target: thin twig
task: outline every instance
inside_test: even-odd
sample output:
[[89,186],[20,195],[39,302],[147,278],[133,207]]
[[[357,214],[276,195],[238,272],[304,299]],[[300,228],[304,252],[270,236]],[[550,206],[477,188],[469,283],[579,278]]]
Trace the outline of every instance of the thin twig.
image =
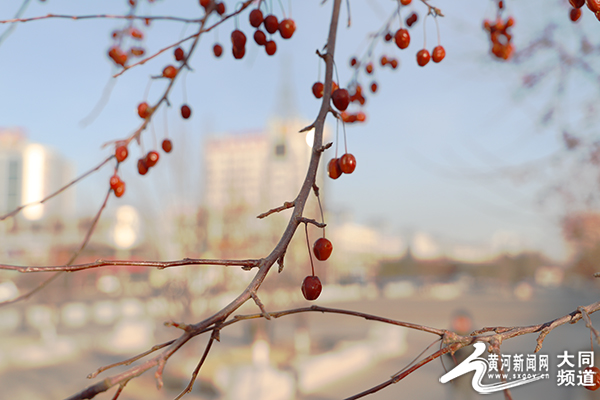
[[205,361],[215,339],[219,340],[218,339],[217,329],[215,329],[211,335],[204,352],[198,364],[194,370],[191,377],[190,381],[186,387],[174,400],[178,400],[182,398],[186,394],[191,392],[192,388],[201,368]]
[[256,293],[251,293],[251,296],[255,303],[259,308],[263,317],[268,320],[272,319],[271,318],[269,314],[266,310],[264,305]]
[[199,259],[185,258],[181,260],[171,261],[140,261],[118,260],[106,260],[100,259],[91,263],[55,266],[43,266],[39,267],[25,266],[19,266],[0,264],[0,270],[11,270],[23,273],[29,273],[63,271],[71,272],[108,266],[130,266],[145,267],[163,269],[174,267],[190,265],[217,265],[229,267],[238,266],[245,270],[256,268],[260,265],[261,259],[233,260],[211,259]]
[[92,379],[101,373],[107,370],[118,366],[129,365],[134,362],[156,351],[168,346],[172,344],[176,340],[172,340],[167,342],[153,346],[152,348],[129,359],[112,364],[98,368],[95,372],[88,374],[87,378]]
[[313,219],[308,218],[304,217],[299,217],[298,220],[298,222],[308,224],[312,224],[320,228],[322,228],[326,227],[326,224],[325,223],[321,223]]
[[199,23],[202,19],[191,19],[179,17],[167,16],[148,16],[126,15],[108,14],[86,15],[81,15],[79,16],[75,15],[53,14],[47,14],[47,15],[25,18],[16,18],[5,20],[0,20],[0,24],[11,23],[22,23],[50,19],[68,19],[73,21],[91,19],[114,19],[137,20],[164,20],[188,23]]
[[[16,24],[13,24],[5,30],[0,36],[0,44],[1,46],[2,42],[8,38],[16,28]],[[15,15],[14,19],[18,19],[25,11],[30,1],[31,0],[24,0]]]
[[289,202],[285,201],[283,205],[272,209],[257,216],[257,218],[261,219],[266,217],[274,213],[280,212],[294,207],[295,203],[293,202]]

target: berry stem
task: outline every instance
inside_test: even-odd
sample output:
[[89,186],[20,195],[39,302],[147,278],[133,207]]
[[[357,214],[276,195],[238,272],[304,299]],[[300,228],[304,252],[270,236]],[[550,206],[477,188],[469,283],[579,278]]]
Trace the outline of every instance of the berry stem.
[[313,259],[312,258],[311,250],[308,235],[308,227],[307,229],[308,224],[305,221],[305,231],[307,246],[309,254],[309,256],[311,264],[312,276],[315,276]]
[[400,28],[404,28],[404,25],[401,16],[401,5],[400,0],[397,0],[398,5],[397,12],[399,20]]
[[336,119],[336,139],[335,141],[336,145],[335,154],[335,158],[338,158],[338,153],[339,135],[339,119]]
[[437,34],[438,42],[438,46],[441,45],[440,33],[439,24],[437,18],[438,17],[434,17],[434,22],[435,20]]
[[347,148],[347,143],[345,127],[345,123],[346,122],[342,121],[343,132],[344,136],[344,143],[345,151],[346,155],[348,153]]
[[426,22],[429,15],[430,14],[427,14],[424,19],[423,22],[424,39],[424,43],[423,47],[425,50],[426,46]]
[[158,148],[158,144],[157,137],[154,124],[154,118],[150,123],[151,127],[153,140],[154,146],[154,148]]
[[184,104],[186,104],[188,103],[187,98],[187,91],[186,86],[187,88],[186,81],[187,71],[184,71],[184,73],[182,73],[182,88]]
[[[338,88],[339,86],[341,89],[341,84],[338,73],[337,66],[334,59],[333,64],[334,68],[336,77],[336,80],[338,84]],[[327,90],[327,89],[328,88],[324,89]],[[328,89],[331,90],[331,88]]]
[[168,138],[169,138],[168,121],[167,117],[168,113],[167,112],[167,108],[165,107],[163,108],[164,112],[164,123],[165,137]]
[[280,7],[282,11],[283,17],[283,19],[287,19],[284,7],[281,0],[278,0]]
[[[317,195],[317,198],[320,211],[322,220],[322,223],[325,224],[324,219],[324,215],[322,205],[320,200],[320,196]],[[325,226],[323,229],[323,238],[325,238]]]

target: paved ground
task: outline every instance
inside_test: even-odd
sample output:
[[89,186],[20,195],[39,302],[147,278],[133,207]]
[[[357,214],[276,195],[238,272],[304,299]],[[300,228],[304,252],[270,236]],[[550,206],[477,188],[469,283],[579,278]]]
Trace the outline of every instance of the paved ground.
[[[476,326],[503,325],[522,325],[543,322],[568,313],[580,305],[588,304],[598,299],[594,294],[564,289],[537,291],[532,301],[523,302],[513,299],[499,291],[495,294],[485,291],[476,291],[452,301],[441,301],[418,297],[409,299],[359,301],[327,305],[371,313],[392,318],[443,328],[449,326],[449,317],[456,309],[466,309],[473,315]],[[109,356],[87,351],[80,354],[77,360],[50,367],[30,369],[13,369],[0,372],[0,399],[62,399],[91,383],[85,376],[99,366],[119,360],[121,356]],[[543,351],[551,355],[550,380],[533,383],[513,390],[514,399],[556,399],[583,400],[600,399],[600,393],[577,388],[563,389],[557,387],[552,366],[556,366],[555,355],[566,350],[572,353],[589,349],[589,331],[581,323],[558,328],[547,337]],[[277,346],[286,347],[286,341],[300,323],[305,324],[313,336],[313,347],[325,351],[332,349],[339,340],[357,341],[366,336],[371,325],[377,323],[348,317],[314,314],[300,319],[284,319],[274,322],[269,334],[276,345],[271,354],[273,358],[281,354]],[[315,393],[297,398],[308,400],[341,399],[364,390],[385,380],[403,367],[436,337],[419,332],[409,331],[407,335],[408,351],[403,356],[386,360],[324,387]],[[372,400],[405,399],[436,400],[453,398],[449,386],[440,384],[437,379],[445,372],[440,362],[436,360],[405,380],[367,398]],[[176,371],[165,379],[166,388],[158,393],[151,375],[133,381],[121,399],[172,399],[185,384],[183,372]],[[247,328],[240,327],[225,334],[211,363],[226,355],[229,350],[247,348]],[[530,335],[507,342],[503,347],[503,352],[529,354],[535,347],[535,336]],[[200,388],[187,399],[218,399],[218,392],[212,392],[210,383],[201,381]],[[504,395],[497,394],[482,396],[467,390],[454,398],[484,400],[502,400]],[[207,364],[205,373],[212,377],[216,367]],[[236,359],[249,358],[249,354],[241,354]],[[5,338],[4,345],[14,338]],[[184,362],[194,362],[192,357]],[[81,334],[89,335],[92,331]]]

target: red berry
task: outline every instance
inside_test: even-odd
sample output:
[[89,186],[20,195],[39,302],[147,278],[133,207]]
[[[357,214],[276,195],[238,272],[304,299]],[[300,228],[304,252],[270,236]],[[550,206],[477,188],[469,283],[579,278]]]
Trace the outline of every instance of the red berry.
[[207,8],[210,4],[211,0],[199,0],[200,5],[205,8]]
[[433,49],[432,58],[432,60],[436,63],[438,63],[442,61],[445,57],[445,49],[440,44]]
[[365,69],[368,74],[372,74],[374,68],[372,63],[368,63],[366,67],[365,68]]
[[338,158],[334,158],[329,161],[328,166],[328,174],[331,179],[338,179],[342,174],[340,163]]
[[323,261],[327,260],[330,256],[332,252],[333,248],[332,243],[327,239],[323,237],[314,242],[313,248],[313,252],[315,256],[318,260]]
[[183,60],[185,55],[183,50],[181,47],[177,47],[174,51],[174,56],[177,62]]
[[261,30],[256,30],[256,31],[254,34],[254,39],[257,44],[262,46],[266,45],[267,41],[266,34]]
[[131,36],[135,39],[139,40],[143,39],[143,34],[139,29],[135,28],[131,28],[130,33]]
[[372,93],[376,93],[378,88],[378,86],[376,82],[372,82],[371,87],[371,91]]
[[138,162],[137,166],[139,174],[141,175],[145,175],[148,171],[148,167],[146,163],[145,159],[139,159]]
[[191,114],[191,110],[189,106],[187,105],[183,105],[181,108],[181,114],[184,119],[188,119],[189,118]]
[[430,60],[430,53],[425,49],[421,49],[417,54],[417,62],[419,66],[425,66]]
[[110,58],[112,58],[115,63],[119,65],[124,66],[127,61],[128,57],[119,47],[113,47],[109,50],[108,54]]
[[133,47],[130,49],[130,53],[134,56],[141,56],[145,53],[145,49],[140,47]]
[[149,106],[147,102],[143,102],[138,105],[138,114],[141,118],[145,119],[149,117],[151,113],[149,109]]
[[285,19],[280,22],[280,23],[278,28],[282,38],[287,39],[291,38],[294,32],[295,32],[296,26],[294,20],[290,19]]
[[580,8],[585,4],[585,0],[569,0],[569,2],[573,8]]
[[115,190],[115,189],[119,184],[121,181],[120,177],[116,174],[111,177],[109,182],[110,184],[111,189]]
[[226,10],[225,4],[223,2],[216,4],[216,10],[219,15],[221,15],[225,14]]
[[155,166],[157,162],[159,159],[159,154],[155,151],[151,151],[146,155],[145,159],[145,163],[148,168]]
[[250,26],[257,28],[262,24],[263,20],[263,14],[261,10],[259,9],[255,9],[249,13]]
[[246,42],[246,38],[245,34],[241,31],[237,29],[233,31],[231,35],[231,39],[233,46],[238,48],[242,48],[245,46]]
[[316,300],[319,296],[322,290],[322,284],[317,276],[307,276],[304,280],[302,284],[302,292],[306,300]]
[[410,27],[418,20],[418,16],[417,14],[413,12],[406,20],[406,24]]
[[593,371],[594,375],[593,379],[594,385],[590,386],[583,386],[587,389],[593,391],[598,390],[600,387],[600,370],[598,367],[592,366],[594,367],[589,367],[585,368],[584,372],[587,371]]
[[176,76],[178,72],[178,69],[175,67],[171,65],[165,67],[162,74],[163,76],[164,77],[170,79],[174,79]]
[[392,40],[393,36],[392,37],[391,33],[388,32],[388,34],[387,32],[384,38],[386,42],[390,42]]
[[363,111],[359,111],[356,116],[358,122],[364,122],[366,119],[366,115]]
[[271,34],[275,33],[278,29],[279,27],[279,23],[277,17],[273,15],[268,15],[264,20],[264,25],[267,32]]
[[348,91],[345,89],[340,89],[338,88],[333,92],[332,97],[333,102],[335,107],[339,110],[342,111],[346,110],[350,102],[350,97]]
[[356,161],[355,157],[351,154],[347,153],[343,155],[342,156],[339,160],[339,162],[341,171],[346,174],[350,174],[353,173],[356,167]]
[[324,84],[321,82],[315,82],[312,87],[312,91],[315,97],[318,99],[322,98],[324,93]]
[[581,9],[579,8],[572,8],[570,11],[570,17],[571,21],[575,22],[578,21],[581,16]]
[[213,52],[216,58],[217,56],[217,58],[221,57],[223,50],[222,46],[219,44],[215,44],[213,47]]
[[162,143],[162,148],[166,153],[170,153],[172,149],[172,144],[171,140],[167,139],[164,139]]
[[121,145],[117,147],[115,151],[115,156],[118,162],[122,162],[127,158],[128,154],[128,150],[126,145]]
[[410,4],[412,0],[400,0],[401,4],[405,6]]
[[244,57],[245,53],[245,47],[239,48],[233,47],[232,50],[233,55],[235,59],[240,59]]
[[125,184],[123,181],[119,181],[118,185],[114,188],[113,189],[114,192],[116,197],[120,197],[124,194],[125,190]]
[[410,43],[410,36],[408,30],[404,29],[400,29],[396,32],[395,37],[395,42],[400,49],[404,49],[408,47]]
[[398,66],[398,61],[395,59],[393,59],[390,63],[390,64],[392,68],[392,69],[396,69]]
[[354,57],[352,57],[350,61],[350,66],[352,66],[352,67],[356,65],[358,62],[356,58]]
[[380,62],[382,66],[385,66],[389,61],[387,57],[386,56],[382,56]]
[[276,43],[272,40],[269,40],[265,45],[266,53],[271,56],[274,55],[277,49]]

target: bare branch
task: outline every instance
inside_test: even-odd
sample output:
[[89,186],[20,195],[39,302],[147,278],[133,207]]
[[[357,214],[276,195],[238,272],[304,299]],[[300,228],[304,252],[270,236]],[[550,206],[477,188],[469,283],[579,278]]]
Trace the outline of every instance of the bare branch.
[[[9,37],[16,28],[16,24],[13,24],[5,30],[0,36],[0,46],[4,40]],[[18,19],[25,11],[30,1],[31,0],[23,0],[23,2],[14,17],[14,19]]]
[[594,328],[592,324],[591,319],[588,313],[585,309],[584,307],[578,307],[578,311],[580,311],[581,315],[585,322],[586,327],[590,329],[591,332],[596,338],[597,343],[600,344],[600,332],[596,329]]
[[101,373],[107,370],[118,366],[129,365],[134,362],[156,351],[168,346],[172,344],[176,340],[172,340],[167,342],[153,346],[151,349],[146,351],[126,360],[98,368],[95,372],[91,373],[86,377],[91,380]]
[[266,217],[274,213],[280,212],[290,208],[293,208],[295,204],[294,202],[289,202],[285,201],[283,205],[272,209],[257,216],[257,218],[261,219]]
[[298,220],[301,223],[309,224],[309,223],[314,225],[320,228],[322,228],[326,227],[326,224],[318,222],[318,221],[304,217],[299,217]]
[[13,23],[22,23],[50,19],[68,19],[73,21],[91,19],[113,19],[136,20],[143,20],[141,21],[150,20],[163,20],[187,23],[199,23],[202,19],[192,19],[169,16],[147,16],[125,15],[109,14],[81,15],[79,16],[75,15],[53,14],[46,14],[48,15],[25,18],[16,18],[5,20],[0,20],[0,24]]
[[266,310],[263,303],[262,302],[256,293],[252,293],[251,295],[256,304],[259,308],[261,310],[261,314],[265,319],[270,320],[271,318],[269,314]]
[[210,350],[215,339],[218,340],[218,329],[215,329],[211,335],[204,352],[198,364],[194,370],[191,377],[190,381],[186,387],[174,400],[178,400],[182,398],[185,394],[190,393],[192,389],[201,367],[204,363]]
[[90,263],[69,265],[67,264],[60,266],[43,266],[39,267],[25,266],[19,266],[0,264],[0,270],[11,270],[26,273],[61,271],[71,272],[108,266],[130,266],[147,267],[161,269],[190,265],[218,265],[228,267],[239,266],[246,270],[258,267],[262,260],[258,259],[236,260],[206,259],[199,259],[185,258],[181,260],[171,261],[140,261],[118,260],[99,260]]

